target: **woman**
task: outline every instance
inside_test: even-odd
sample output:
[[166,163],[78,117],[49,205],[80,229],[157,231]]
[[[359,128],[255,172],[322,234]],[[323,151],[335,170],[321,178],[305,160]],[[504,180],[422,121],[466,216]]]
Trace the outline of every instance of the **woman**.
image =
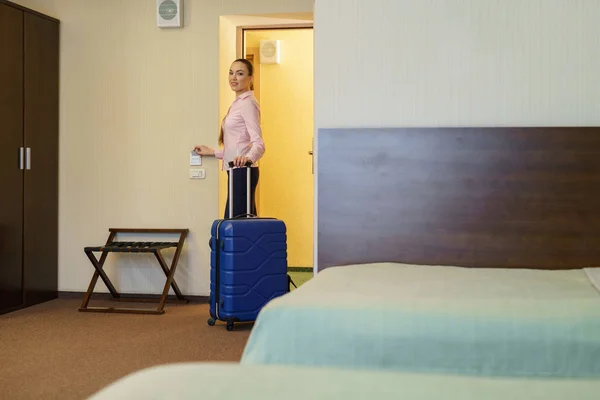
[[[263,155],[265,151],[265,146],[260,125],[260,109],[257,101],[253,94],[253,66],[247,59],[238,59],[233,62],[229,71],[229,83],[231,88],[237,95],[222,123],[218,144],[223,146],[223,150],[214,150],[204,145],[195,146],[195,152],[202,156],[212,156],[222,160],[222,170],[229,169],[229,161],[239,167],[251,162],[251,208],[250,213],[256,215],[255,192],[259,177],[259,170],[256,163]],[[247,213],[246,207],[247,191],[246,168],[228,170],[228,179],[233,179],[233,217]],[[229,203],[231,193],[228,192],[227,201],[225,209],[225,218],[229,217]]]

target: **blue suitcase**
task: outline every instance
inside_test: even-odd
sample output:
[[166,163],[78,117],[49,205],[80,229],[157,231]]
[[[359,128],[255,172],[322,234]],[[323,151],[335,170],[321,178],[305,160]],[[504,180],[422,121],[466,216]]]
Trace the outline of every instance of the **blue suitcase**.
[[[270,300],[283,295],[289,291],[290,279],[287,273],[287,230],[284,222],[274,218],[258,218],[248,214],[232,218],[215,220],[212,225],[210,242],[211,254],[210,285],[210,317],[207,322],[211,327],[219,320],[227,322],[227,330],[233,330],[235,322],[250,322],[255,321],[260,311]],[[235,167],[230,172],[230,199],[229,216],[233,216],[233,180]],[[247,187],[250,188],[250,167],[246,165],[247,173]],[[247,210],[250,211],[250,191],[248,191]]]

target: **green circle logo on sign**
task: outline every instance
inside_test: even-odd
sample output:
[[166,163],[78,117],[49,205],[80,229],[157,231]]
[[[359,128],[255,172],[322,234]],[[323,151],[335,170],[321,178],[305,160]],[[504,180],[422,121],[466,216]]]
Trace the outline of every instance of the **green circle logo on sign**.
[[171,20],[176,17],[177,11],[177,5],[171,0],[166,0],[160,4],[159,9],[159,13],[162,18],[166,20]]

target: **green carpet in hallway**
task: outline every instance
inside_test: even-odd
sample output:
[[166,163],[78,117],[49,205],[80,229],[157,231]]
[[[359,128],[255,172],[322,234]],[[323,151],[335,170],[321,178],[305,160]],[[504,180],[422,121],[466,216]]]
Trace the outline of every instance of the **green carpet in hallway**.
[[[298,287],[313,277],[313,272],[309,272],[305,270],[307,269],[305,268],[300,269],[299,267],[296,271],[294,267],[290,268],[289,267],[288,273],[291,277],[293,281]],[[294,290],[294,288],[292,285],[292,290]]]

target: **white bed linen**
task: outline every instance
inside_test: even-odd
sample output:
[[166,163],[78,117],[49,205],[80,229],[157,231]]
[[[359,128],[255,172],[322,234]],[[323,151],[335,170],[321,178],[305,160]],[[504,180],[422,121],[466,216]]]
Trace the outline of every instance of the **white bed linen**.
[[584,270],[588,278],[593,286],[600,292],[600,267],[595,267],[597,268],[585,268]]
[[387,371],[353,371],[324,368],[312,368],[285,366],[247,366],[230,363],[186,363],[159,366],[139,371],[117,381],[90,397],[89,400],[185,400],[189,399],[206,400],[332,400],[336,399],[351,400],[379,399],[392,400],[570,400],[596,400],[600,391],[600,381],[582,380],[491,379],[445,375],[400,374]]
[[572,377],[600,377],[600,294],[593,286],[584,270],[552,271],[544,270],[463,268],[447,266],[429,266],[387,263],[353,265],[326,269],[296,290],[267,304],[260,314],[244,351],[241,363],[322,366],[365,369],[387,369],[408,372],[455,373],[491,376]]

